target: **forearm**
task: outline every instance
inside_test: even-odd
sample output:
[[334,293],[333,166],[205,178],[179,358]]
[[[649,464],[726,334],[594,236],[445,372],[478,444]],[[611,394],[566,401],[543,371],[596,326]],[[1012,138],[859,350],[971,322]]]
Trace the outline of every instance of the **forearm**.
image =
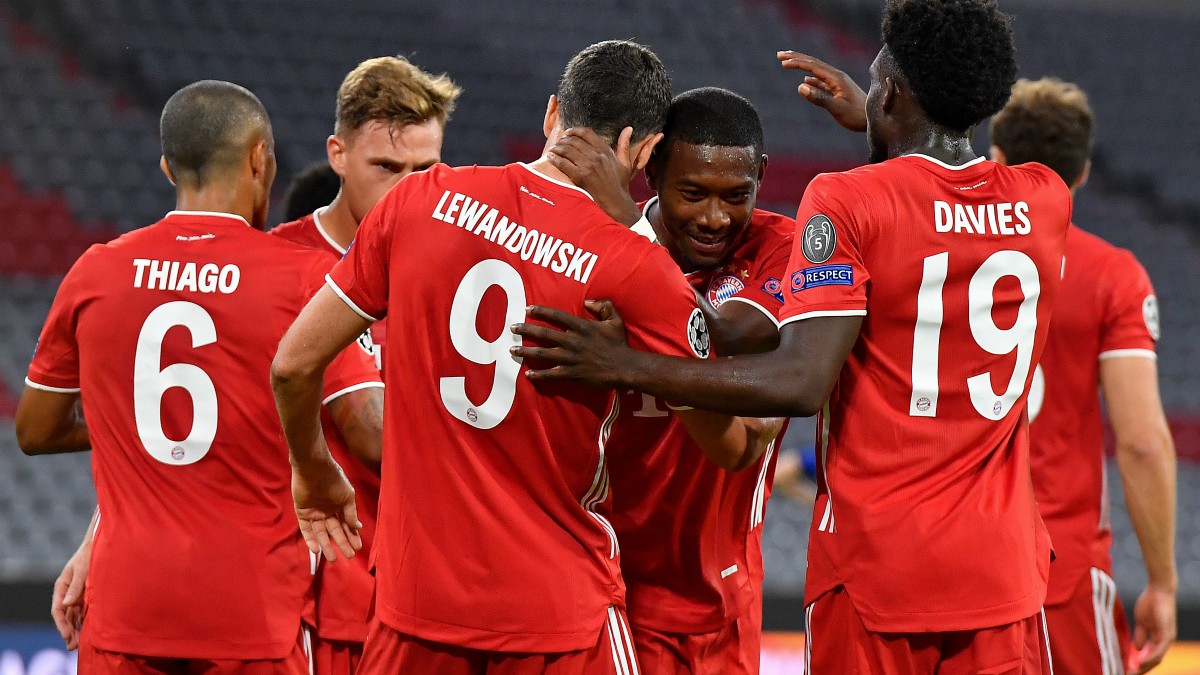
[[[765,319],[765,314],[758,313],[763,319],[752,321],[742,317],[732,319],[724,316],[705,301],[699,304],[705,314],[705,318],[716,353],[725,356],[770,352],[779,346],[779,330],[771,321]],[[722,309],[731,303],[726,302]]]
[[723,468],[732,471],[742,470],[754,464],[777,434],[783,422],[777,418],[764,419],[741,417],[696,410],[679,410],[677,415],[681,423],[709,459]]
[[15,429],[18,445],[26,455],[57,454],[91,450],[88,428],[82,411],[81,399],[78,394],[70,395],[47,392],[27,387],[17,408]]
[[90,551],[95,535],[96,529],[99,519],[99,508],[97,507],[93,514],[83,539],[77,551]]
[[323,436],[320,421],[320,413],[323,371],[290,373],[272,368],[272,386],[280,418],[289,449],[289,455],[293,466],[303,470],[325,465],[333,461]]
[[1150,584],[1173,591],[1177,585],[1177,578],[1174,551],[1175,523],[1176,462],[1173,444],[1164,424],[1163,429],[1140,442],[1118,438],[1117,457],[1127,506],[1132,524],[1142,551]]

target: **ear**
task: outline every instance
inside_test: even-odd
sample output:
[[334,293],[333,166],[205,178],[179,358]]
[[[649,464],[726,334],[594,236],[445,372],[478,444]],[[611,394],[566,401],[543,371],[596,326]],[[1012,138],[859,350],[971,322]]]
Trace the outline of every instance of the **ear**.
[[760,167],[759,167],[757,179],[760,186],[761,186],[764,176],[765,178],[768,162],[768,155],[764,153],[761,156]]
[[160,156],[160,169],[173,186],[178,184],[170,168],[165,156]]
[[1072,193],[1085,185],[1089,177],[1092,164],[1090,158],[1086,163],[1078,179],[1071,186]]
[[646,180],[648,187],[657,194],[658,191],[658,182],[661,176],[662,170],[662,166],[666,159],[667,145],[661,142],[655,146],[649,161],[644,166]]
[[550,138],[554,129],[558,126],[559,118],[559,107],[556,95],[551,95],[548,101],[543,126],[543,131],[546,138]]
[[1003,151],[999,146],[992,144],[989,152],[991,160],[997,164],[1008,165],[1007,157]]
[[890,113],[899,98],[900,92],[898,84],[891,76],[884,78],[883,85],[883,93],[881,101],[881,108],[883,112]]
[[267,173],[269,161],[268,160],[269,152],[266,141],[261,139],[255,143],[251,150],[250,157],[250,167],[252,175],[257,178]]
[[635,148],[631,154],[633,160],[632,167],[634,173],[646,167],[656,146],[657,146],[665,136],[661,132],[648,137],[635,146]]
[[328,136],[326,142],[327,160],[333,171],[340,177],[344,178],[345,174],[345,169],[347,161],[346,154],[348,147],[347,141],[335,134]]

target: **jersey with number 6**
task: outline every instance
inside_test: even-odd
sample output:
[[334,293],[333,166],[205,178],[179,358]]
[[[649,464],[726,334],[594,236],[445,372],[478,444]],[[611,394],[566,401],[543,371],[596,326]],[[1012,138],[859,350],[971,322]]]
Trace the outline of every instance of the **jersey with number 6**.
[[806,599],[810,603],[829,590],[844,586],[869,631],[930,632],[972,630],[1020,621],[1038,612],[1045,596],[1051,548],[1032,493],[1025,403],[1028,385],[1043,348],[1059,284],[1064,242],[1071,211],[1070,194],[1060,178],[1041,164],[1005,167],[981,158],[955,168],[921,155],[910,155],[841,173],[820,175],[808,186],[799,210],[785,306],[780,316],[784,323],[823,317],[862,315],[861,332],[837,380],[818,427],[819,489],[810,536]]
[[382,489],[375,547],[377,616],[392,629],[428,640],[488,651],[559,652],[592,647],[610,606],[624,604],[617,541],[611,526],[606,441],[619,412],[618,396],[572,383],[533,386],[508,350],[519,341],[507,328],[525,319],[525,307],[540,303],[585,316],[584,299],[611,299],[624,319],[631,343],[637,348],[675,355],[707,356],[708,332],[692,292],[665,250],[610,220],[582,189],[548,179],[522,163],[501,167],[434,168],[405,177],[371,210],[346,258],[330,273],[329,285],[367,320],[388,318],[384,381],[392,386],[386,400]]
[[1102,413],[1098,393],[1100,361],[1113,357],[1156,358],[1155,345],[1159,331],[1158,305],[1149,278],[1133,254],[1073,225],[1067,235],[1060,302],[1055,310],[1046,346],[1030,389],[1029,410],[1033,483],[1040,511],[1053,540],[1057,559],[1052,567],[1046,606],[1060,605],[1071,600],[1081,578],[1092,567],[1111,572],[1111,533],[1106,485]]
[[[80,393],[92,448],[92,463],[100,514],[87,586],[87,628],[96,647],[109,651],[176,658],[231,659],[282,658],[294,648],[312,581],[309,554],[300,537],[291,498],[289,461],[269,382],[270,364],[280,339],[337,258],[251,229],[240,217],[213,213],[173,212],[157,223],[88,250],[68,272],[51,307],[26,382],[33,388]],[[372,359],[353,346],[337,358],[325,378],[325,399],[362,383],[379,381]]]

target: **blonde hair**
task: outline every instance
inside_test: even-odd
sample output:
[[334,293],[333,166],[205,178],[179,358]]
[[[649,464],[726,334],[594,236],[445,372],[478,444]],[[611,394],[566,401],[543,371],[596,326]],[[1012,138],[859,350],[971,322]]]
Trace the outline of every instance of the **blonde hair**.
[[1003,152],[1008,163],[1013,165],[1037,161],[1051,168],[1069,185],[1073,185],[1081,176],[1091,155],[1093,142],[1093,114],[1086,93],[1076,85],[1048,77],[1037,80],[1020,79],[1013,86],[1010,99],[1001,111],[994,116],[991,125],[992,142]]
[[434,76],[422,70],[403,57],[389,56],[369,59],[361,63],[347,75],[338,90],[336,112],[335,133],[340,134],[354,132],[370,121],[381,121],[393,127],[435,120],[444,125],[454,110],[456,101],[462,90],[445,74]]

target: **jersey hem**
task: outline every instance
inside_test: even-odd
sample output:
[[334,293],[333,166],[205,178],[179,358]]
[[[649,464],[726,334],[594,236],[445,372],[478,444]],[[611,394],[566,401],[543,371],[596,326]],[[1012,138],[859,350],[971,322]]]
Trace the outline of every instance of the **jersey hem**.
[[368,388],[384,388],[384,382],[370,381],[348,386],[337,391],[325,397],[322,401],[322,405],[327,405],[332,401],[346,394],[356,391]]
[[740,302],[751,306],[759,310],[778,328],[780,325],[778,318],[763,306],[755,301],[739,296],[731,296],[725,300],[726,303],[731,302]]
[[821,310],[802,313],[783,319],[778,323],[780,327],[789,323],[810,318],[852,316],[865,316],[868,310],[864,309],[834,310]]
[[327,284],[335,293],[343,301],[356,313],[365,320],[372,322],[377,322],[380,320],[366,313],[343,292],[329,274],[325,274],[325,279]]
[[76,387],[55,387],[38,383],[26,377],[24,381],[27,386],[34,389],[56,393],[80,393],[82,388]]
[[483,651],[523,653],[553,653],[578,651],[593,648],[605,622],[607,605],[599,609],[600,616],[595,627],[555,633],[539,632],[505,632],[455,625],[408,615],[381,604],[377,608],[377,614],[381,622],[397,632],[434,642]]
[[[239,643],[226,639],[210,639],[151,637],[144,634],[124,635],[117,633],[107,634],[96,630],[92,636],[92,642],[95,647],[105,651],[151,657],[189,659],[251,660],[278,659],[287,657],[296,647],[296,636],[286,639]],[[302,624],[301,620],[297,619],[297,634]]]
[[1117,349],[1100,352],[1098,356],[1098,360],[1104,360],[1112,358],[1128,357],[1145,358],[1157,361],[1157,355],[1155,351],[1148,349],[1132,348],[1130,349]]

